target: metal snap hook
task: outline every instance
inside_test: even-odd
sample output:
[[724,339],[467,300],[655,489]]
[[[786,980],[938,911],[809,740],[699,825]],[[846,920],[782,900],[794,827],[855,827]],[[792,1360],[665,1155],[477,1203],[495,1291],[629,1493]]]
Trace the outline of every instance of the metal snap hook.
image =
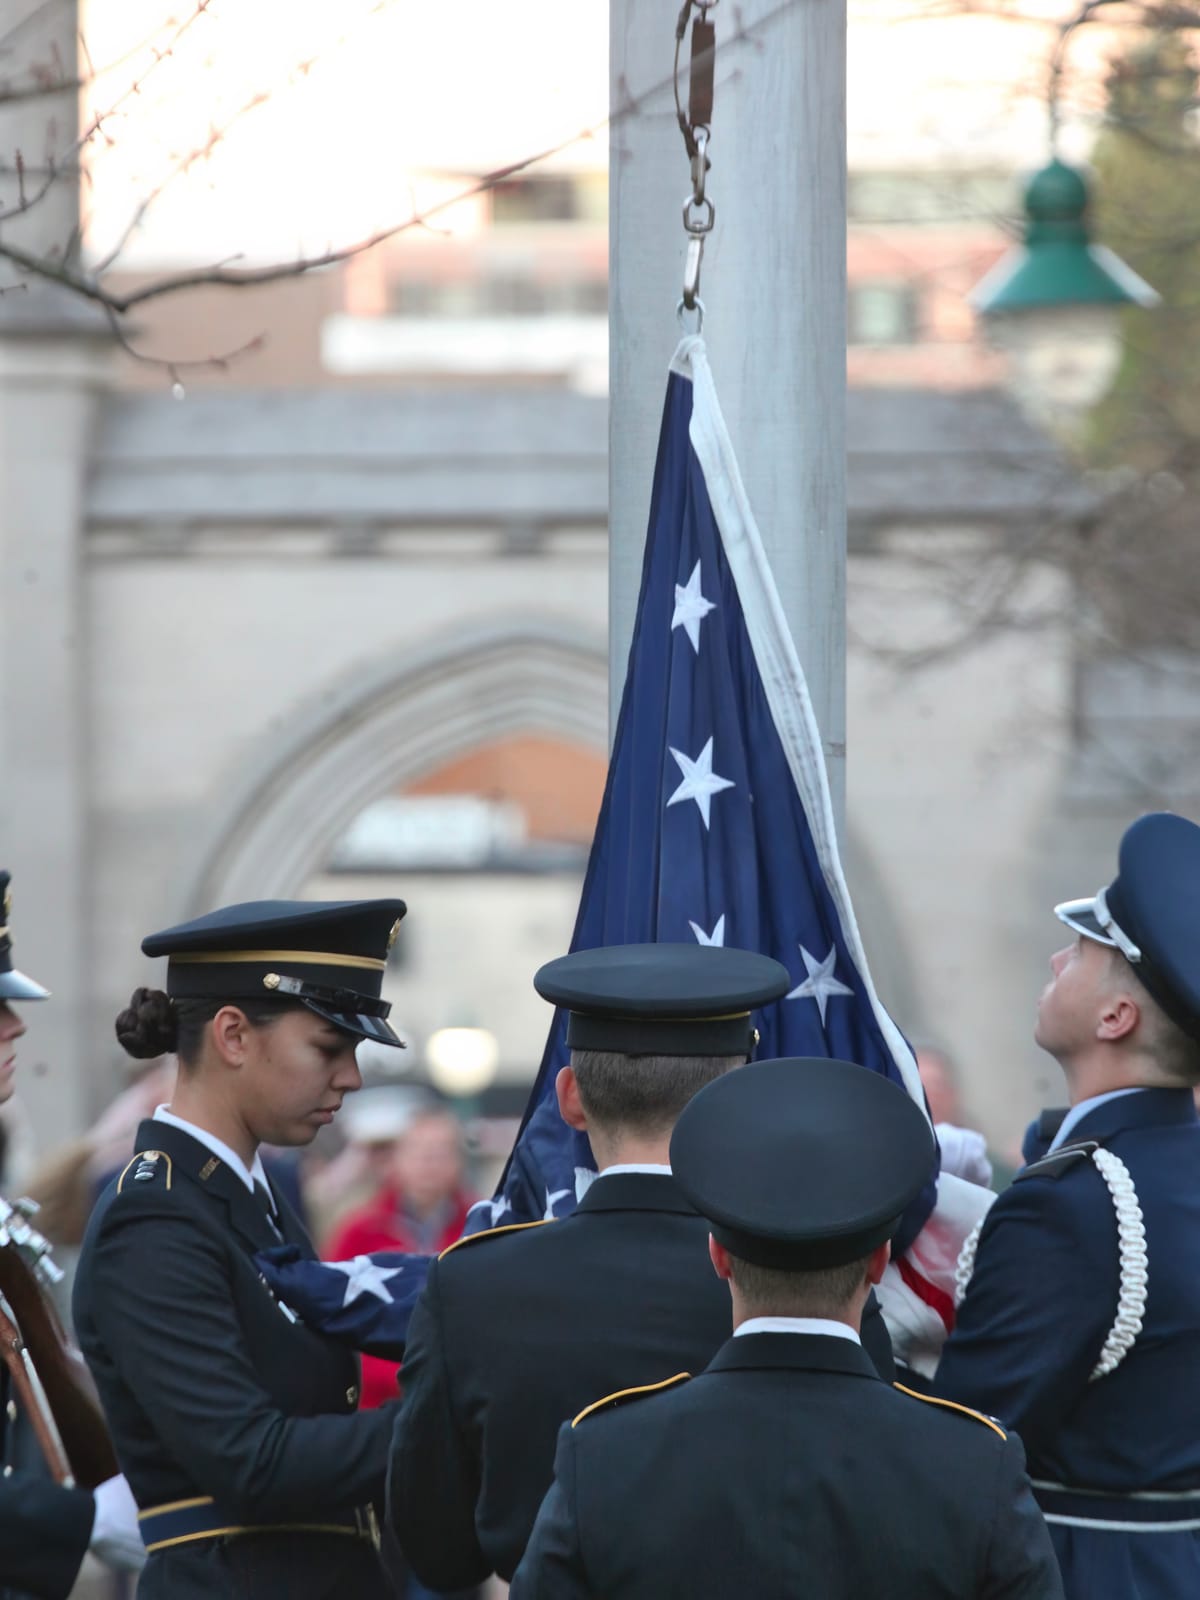
[[[715,215],[715,205],[711,198],[706,197],[702,200],[698,200],[690,193],[686,198],[682,208],[683,224],[686,231],[693,235],[703,235],[711,231],[714,223]],[[699,214],[693,218],[693,210]]]

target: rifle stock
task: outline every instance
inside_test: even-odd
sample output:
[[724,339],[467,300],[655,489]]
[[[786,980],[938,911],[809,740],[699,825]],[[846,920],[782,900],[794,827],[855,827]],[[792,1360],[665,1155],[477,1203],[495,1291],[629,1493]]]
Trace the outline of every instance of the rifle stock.
[[[0,1243],[0,1288],[36,1375],[37,1385],[20,1384],[13,1361],[8,1361],[23,1400],[37,1409],[36,1387],[40,1387],[53,1429],[62,1445],[72,1479],[80,1486],[91,1489],[120,1471],[95,1387],[82,1356],[71,1342],[53,1304],[14,1242]],[[50,1470],[61,1482],[61,1465],[47,1449],[45,1417],[32,1419]]]

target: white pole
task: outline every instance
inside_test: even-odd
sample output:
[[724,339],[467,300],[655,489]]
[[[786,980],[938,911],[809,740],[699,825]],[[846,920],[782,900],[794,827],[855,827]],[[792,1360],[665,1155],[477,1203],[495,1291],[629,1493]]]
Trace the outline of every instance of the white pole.
[[[716,28],[716,82],[707,192],[716,206],[715,226],[706,243],[700,294],[706,308],[703,330],[721,403],[805,672],[823,737],[837,818],[843,816],[845,740],[845,2],[836,0],[726,0],[711,11]],[[680,214],[691,180],[669,86],[644,105],[640,97],[670,76],[678,0],[610,0],[611,154],[610,187],[610,725],[615,724],[633,624],[667,363],[680,332],[674,316],[681,290],[686,240]],[[685,102],[688,48],[682,55]]]

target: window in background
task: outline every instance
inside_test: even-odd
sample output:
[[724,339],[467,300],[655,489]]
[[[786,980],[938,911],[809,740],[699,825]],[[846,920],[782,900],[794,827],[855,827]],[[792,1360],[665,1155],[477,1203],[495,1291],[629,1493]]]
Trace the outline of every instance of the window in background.
[[848,342],[853,345],[910,345],[917,342],[919,320],[917,291],[913,284],[895,281],[878,281],[850,285],[848,296]]

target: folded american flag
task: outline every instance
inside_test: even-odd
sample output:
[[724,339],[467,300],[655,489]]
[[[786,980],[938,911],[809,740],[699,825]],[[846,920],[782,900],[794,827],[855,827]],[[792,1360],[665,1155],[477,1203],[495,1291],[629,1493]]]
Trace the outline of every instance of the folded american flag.
[[428,1275],[431,1256],[393,1252],[379,1252],[336,1263],[323,1263],[304,1257],[298,1247],[290,1244],[259,1253],[255,1260],[273,1295],[307,1324],[359,1351],[398,1362],[402,1359],[408,1321]]

